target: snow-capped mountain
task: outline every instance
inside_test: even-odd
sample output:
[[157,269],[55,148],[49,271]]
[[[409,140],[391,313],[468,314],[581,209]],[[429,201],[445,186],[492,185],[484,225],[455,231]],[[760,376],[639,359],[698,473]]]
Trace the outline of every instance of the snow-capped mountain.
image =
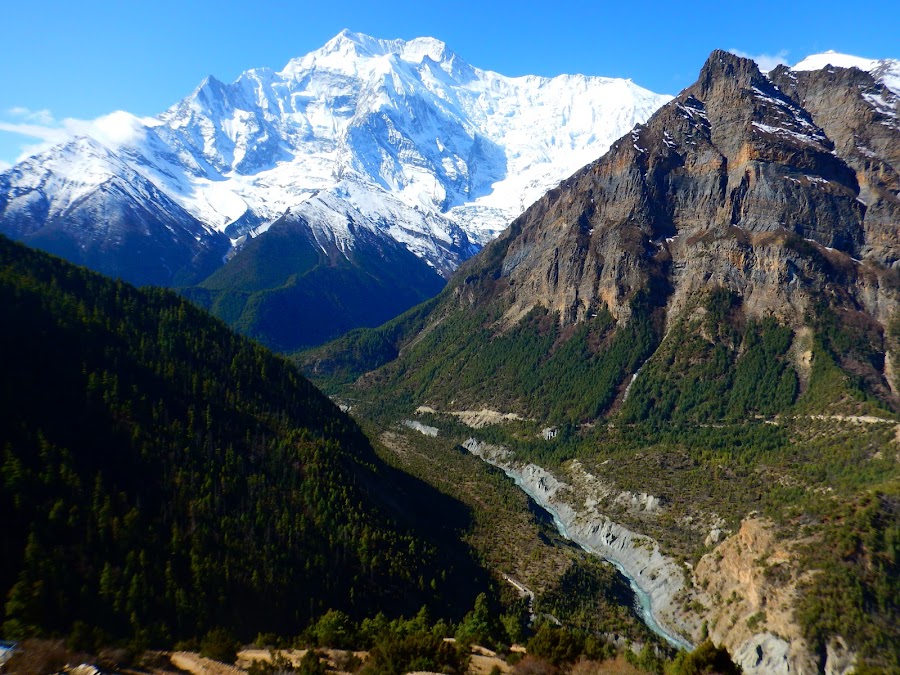
[[900,60],[894,59],[869,59],[840,53],[833,51],[828,51],[808,56],[790,68],[796,71],[808,71],[819,70],[829,67],[850,68],[854,67],[869,73],[879,82],[896,94],[900,95]]
[[[130,281],[168,285],[197,284],[222,265],[240,262],[241,274],[225,274],[203,288],[208,307],[234,324],[238,306],[254,308],[263,301],[233,294],[281,292],[317,280],[321,265],[350,265],[354,282],[345,288],[315,289],[330,296],[334,310],[346,307],[348,294],[370,293],[375,306],[385,306],[380,296],[398,292],[404,277],[369,274],[361,266],[378,264],[370,253],[400,245],[414,257],[399,256],[408,280],[428,278],[439,283],[548,189],[605,152],[612,142],[645,120],[671,97],[652,93],[627,80],[577,75],[509,77],[472,67],[437,39],[383,40],[343,31],[320,49],[289,62],[282,70],[250,69],[228,85],[209,76],[189,96],[153,119],[140,119],[122,111],[105,117],[105,134],[57,146],[0,174],[0,231]],[[795,69],[851,65],[866,69],[888,86],[896,86],[900,69],[896,61],[874,61],[830,53],[803,60]],[[280,247],[246,247],[248,239],[263,236],[272,227],[281,229],[280,241],[303,232],[303,262],[276,260]],[[267,272],[265,286],[257,271],[273,264],[280,277]],[[235,289],[223,288],[221,279],[235,280]],[[279,344],[307,345],[300,337]],[[366,253],[356,251],[365,239]]]
[[271,220],[315,191],[336,189],[345,178],[369,184],[373,192],[389,191],[407,205],[443,215],[479,244],[488,241],[528,204],[574,170],[603,153],[614,140],[668,100],[626,80],[578,76],[510,78],[470,66],[437,39],[381,40],[344,31],[315,52],[289,62],[279,73],[266,69],[249,70],[228,86],[208,77],[190,96],[160,116],[154,133],[176,152],[179,164],[193,167],[192,180],[176,182],[157,175],[196,217],[224,229],[250,211],[254,219]]
[[20,163],[0,176],[0,231],[8,235],[113,276],[120,276],[139,284],[169,285],[195,283],[203,279],[219,266],[230,245],[227,237],[200,222],[119,156],[97,141],[82,137]]
[[[346,194],[354,195],[354,223],[398,240],[444,276],[498,232],[522,209],[571,172],[603,153],[610,143],[669,99],[624,80],[575,75],[512,78],[471,67],[438,39],[380,40],[344,30],[320,49],[288,63],[281,71],[254,68],[227,85],[210,76],[185,99],[152,120],[122,119],[131,129],[120,142],[107,142],[108,151],[211,230],[227,233],[235,244],[246,234],[257,235],[288,210],[318,194],[323,203],[341,203]],[[347,218],[342,209],[324,219],[339,231],[346,231]],[[33,160],[40,165],[52,164],[60,153],[57,148]],[[46,184],[33,199],[57,199]],[[89,190],[90,169],[80,191]],[[13,192],[32,189],[19,182]]]

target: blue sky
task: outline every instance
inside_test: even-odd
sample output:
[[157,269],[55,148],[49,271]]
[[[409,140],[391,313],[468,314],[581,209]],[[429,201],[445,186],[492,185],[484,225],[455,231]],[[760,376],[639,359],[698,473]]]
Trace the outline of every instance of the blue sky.
[[831,0],[734,2],[727,0],[688,2],[527,1],[456,0],[415,2],[336,0],[269,2],[186,0],[79,0],[9,1],[0,12],[0,167],[6,166],[36,144],[77,132],[86,121],[120,109],[142,116],[157,114],[189,93],[209,73],[228,83],[247,68],[265,66],[280,69],[289,59],[316,49],[343,28],[383,38],[409,38],[426,35],[441,39],[470,64],[509,75],[574,73],[626,77],[651,90],[674,94],[693,81],[711,49],[723,48],[795,62],[807,55],[829,49],[874,58],[900,58],[900,22],[894,2],[874,0],[858,5]]

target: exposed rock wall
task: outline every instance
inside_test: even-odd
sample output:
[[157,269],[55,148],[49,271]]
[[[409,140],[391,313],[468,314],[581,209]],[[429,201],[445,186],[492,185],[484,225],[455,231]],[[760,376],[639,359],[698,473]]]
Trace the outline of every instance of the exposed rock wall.
[[[718,50],[709,57],[697,82],[615,144],[606,155],[557,186],[514,222],[503,238],[472,265],[466,283],[457,288],[461,298],[474,302],[480,292],[502,297],[509,306],[505,315],[512,323],[535,305],[559,312],[563,324],[578,322],[605,306],[617,320],[628,320],[634,296],[643,290],[674,319],[697,294],[716,284],[737,292],[750,316],[773,315],[795,328],[803,327],[808,310],[824,298],[835,307],[867,314],[884,326],[898,306],[897,262],[900,258],[900,177],[900,125],[897,121],[897,97],[861,71],[791,73],[779,70],[770,81],[752,62]],[[489,288],[471,293],[468,282],[487,278]]]
[[[709,633],[714,642],[726,645],[746,673],[818,673],[818,667],[810,654],[799,627],[793,619],[793,608],[798,580],[792,554],[793,542],[777,542],[770,524],[755,518],[743,522],[739,531],[702,558],[696,567],[694,581],[698,588],[700,602],[710,608],[706,616]],[[766,573],[775,569],[779,574]]]

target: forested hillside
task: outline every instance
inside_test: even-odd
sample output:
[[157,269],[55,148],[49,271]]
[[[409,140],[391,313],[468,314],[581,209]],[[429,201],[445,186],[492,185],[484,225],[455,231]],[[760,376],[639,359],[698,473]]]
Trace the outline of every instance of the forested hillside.
[[[900,667],[897,570],[900,563],[900,383],[896,361],[900,348],[900,220],[897,97],[872,75],[853,68],[792,72],[783,67],[765,75],[749,60],[715,50],[701,69],[698,80],[596,160],[547,193],[454,275],[440,295],[374,330],[358,330],[296,358],[319,386],[353,404],[354,415],[398,437],[395,446],[435,444],[424,433],[478,455],[542,498],[583,542],[642,576],[653,558],[647,537],[669,558],[671,575],[647,574],[642,581],[660,621],[695,644],[707,636],[728,648],[747,673],[839,671],[840,654],[891,673]],[[623,541],[636,532],[638,542],[625,552]]]
[[382,239],[364,230],[357,232],[353,247],[344,252],[339,243],[321,235],[317,240],[315,227],[301,215],[290,213],[280,219],[263,235],[250,240],[230,262],[197,286],[179,289],[183,295],[223,320],[241,334],[254,338],[272,349],[287,353],[332,339],[357,326],[376,326],[438,293],[445,283],[440,275],[403,246],[389,239]]
[[[426,603],[448,617],[466,611],[480,587],[480,577],[463,549],[424,540],[404,517],[414,490],[425,490],[381,463],[359,428],[290,365],[168,291],[136,289],[0,238],[0,301],[4,309],[4,373],[0,385],[2,476],[0,483],[0,590],[6,600],[1,612],[6,637],[70,632],[74,626],[101,642],[122,637],[151,643],[200,634],[217,625],[241,634],[269,630],[291,635],[330,606],[360,616],[378,612],[410,614]],[[433,493],[421,491],[416,499],[435,499]]]

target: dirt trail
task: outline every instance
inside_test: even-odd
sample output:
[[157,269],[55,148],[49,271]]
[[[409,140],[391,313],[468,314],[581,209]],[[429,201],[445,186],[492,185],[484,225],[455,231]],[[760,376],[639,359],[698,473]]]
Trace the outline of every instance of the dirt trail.
[[172,664],[176,667],[193,675],[245,675],[245,671],[237,667],[203,657],[196,653],[192,652],[174,652],[170,657]]
[[820,415],[809,415],[809,419],[823,420],[846,421],[864,424],[876,424],[880,423],[889,424],[896,424],[897,421],[870,415],[855,416],[857,415]]
[[528,598],[528,609],[531,622],[535,620],[536,616],[534,612],[534,607],[535,593],[512,577],[504,573],[502,575],[505,581],[517,589],[521,596]]

